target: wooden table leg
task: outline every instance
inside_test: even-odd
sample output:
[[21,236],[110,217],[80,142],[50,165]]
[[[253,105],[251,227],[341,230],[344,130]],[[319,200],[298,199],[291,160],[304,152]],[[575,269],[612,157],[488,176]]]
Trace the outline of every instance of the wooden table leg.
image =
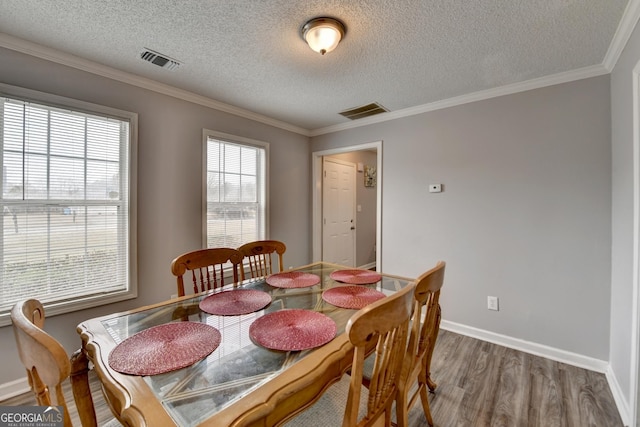
[[82,348],[74,352],[71,358],[71,372],[70,379],[74,398],[80,419],[83,427],[97,427],[96,415],[90,388],[89,383],[88,374],[89,370],[87,356]]

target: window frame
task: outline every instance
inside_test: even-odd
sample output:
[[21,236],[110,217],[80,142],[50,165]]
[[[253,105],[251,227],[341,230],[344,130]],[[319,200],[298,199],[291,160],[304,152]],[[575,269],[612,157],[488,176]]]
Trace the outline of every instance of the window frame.
[[270,144],[266,142],[238,136],[208,129],[203,129],[202,148],[202,231],[202,247],[207,249],[208,243],[208,238],[207,234],[208,230],[208,219],[207,180],[208,168],[207,161],[207,147],[208,139],[210,138],[238,145],[259,148],[264,150],[264,172],[263,176],[264,182],[264,236],[258,240],[269,239],[269,226],[270,222],[269,217],[269,148]]
[[[138,293],[137,266],[137,164],[138,138],[138,114],[71,98],[0,83],[0,96],[78,112],[124,120],[129,123],[129,157],[128,161],[129,177],[128,224],[129,228],[128,239],[128,270],[127,275],[128,289],[104,294],[95,294],[66,300],[43,303],[48,317],[93,308],[99,306],[136,298]],[[11,325],[10,308],[6,311],[0,311],[0,326]]]

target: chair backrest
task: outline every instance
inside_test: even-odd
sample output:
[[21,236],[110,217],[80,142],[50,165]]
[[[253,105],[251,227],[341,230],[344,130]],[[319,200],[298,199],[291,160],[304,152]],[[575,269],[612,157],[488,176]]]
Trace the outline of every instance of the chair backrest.
[[194,294],[221,287],[225,285],[224,268],[230,265],[232,270],[233,278],[233,283],[237,284],[239,280],[239,268],[242,262],[243,256],[238,250],[231,248],[209,248],[194,251],[183,254],[174,259],[171,264],[171,273],[176,276],[177,282],[178,296],[185,296],[185,291],[184,276],[187,271],[191,271],[191,278]]
[[71,421],[67,404],[63,393],[62,384],[70,375],[71,367],[69,358],[65,350],[59,342],[43,330],[45,314],[42,304],[33,298],[15,304],[11,312],[11,317],[19,356],[26,369],[29,385],[35,395],[38,405],[45,406],[62,406],[64,410],[64,426],[71,426]]
[[[383,417],[385,426],[390,426],[392,405],[395,398],[403,361],[406,350],[409,327],[413,306],[415,284],[411,284],[392,295],[376,302],[357,312],[347,323],[346,332],[350,341],[354,347],[354,355],[351,370],[350,390],[343,422],[343,426],[370,426],[379,423]],[[375,360],[369,383],[369,395],[366,415],[358,422],[359,403],[362,387],[363,371],[366,353],[375,345]]]
[[[407,413],[420,395],[424,411],[429,425],[433,425],[426,393],[426,388],[435,389],[435,383],[431,380],[430,373],[431,360],[439,330],[441,315],[441,308],[439,304],[440,291],[443,285],[446,263],[440,260],[435,266],[418,277],[416,281],[414,296],[414,309],[407,353],[404,360],[397,408],[398,412],[398,427],[404,427],[407,422]],[[407,395],[416,381],[420,383],[411,396]]]
[[[263,277],[273,273],[272,255],[277,253],[279,272],[283,272],[283,255],[286,250],[286,246],[283,242],[274,240],[263,240],[246,243],[237,249],[244,255],[244,261],[250,269],[251,274],[251,278]],[[241,268],[241,280],[245,280],[245,267]]]
[[[412,331],[410,337],[409,352],[418,356],[413,360],[417,363],[428,352],[433,350],[438,332],[440,320],[440,313],[439,298],[441,289],[443,285],[446,262],[439,261],[436,266],[419,276],[416,282],[416,286],[414,295],[415,301],[415,305],[413,317],[416,321],[412,322]],[[421,320],[424,312],[424,321]]]

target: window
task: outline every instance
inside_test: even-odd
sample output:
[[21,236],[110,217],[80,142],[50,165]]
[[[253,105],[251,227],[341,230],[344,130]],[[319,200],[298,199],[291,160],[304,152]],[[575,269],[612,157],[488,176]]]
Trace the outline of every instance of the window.
[[[7,324],[9,310],[19,299],[35,297],[47,305],[47,314],[54,314],[135,297],[135,267],[131,234],[133,227],[130,160],[134,144],[137,115],[2,85],[0,89],[0,153],[2,157],[1,192],[1,214],[0,256],[2,267],[0,286],[0,322]],[[31,96],[14,96],[15,92]]]
[[204,195],[206,218],[204,229],[206,247],[237,247],[247,242],[266,238],[267,228],[266,208],[268,144],[204,130],[205,150],[205,176]]

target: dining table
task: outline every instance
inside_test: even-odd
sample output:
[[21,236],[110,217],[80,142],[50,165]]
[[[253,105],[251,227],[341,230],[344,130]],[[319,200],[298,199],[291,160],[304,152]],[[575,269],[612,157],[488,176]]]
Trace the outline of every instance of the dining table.
[[[129,426],[270,426],[279,425],[317,400],[329,386],[340,379],[351,366],[353,354],[345,329],[351,316],[372,301],[392,294],[413,282],[408,278],[324,262],[317,262],[265,277],[249,279],[214,290],[172,299],[148,306],[82,321],[77,328],[83,344],[79,352],[80,368],[74,367],[77,381],[90,366],[100,381],[105,399],[120,422]],[[247,299],[240,303],[232,303],[239,296]],[[354,292],[358,294],[351,299],[343,297]],[[154,342],[159,337],[165,341]]]

